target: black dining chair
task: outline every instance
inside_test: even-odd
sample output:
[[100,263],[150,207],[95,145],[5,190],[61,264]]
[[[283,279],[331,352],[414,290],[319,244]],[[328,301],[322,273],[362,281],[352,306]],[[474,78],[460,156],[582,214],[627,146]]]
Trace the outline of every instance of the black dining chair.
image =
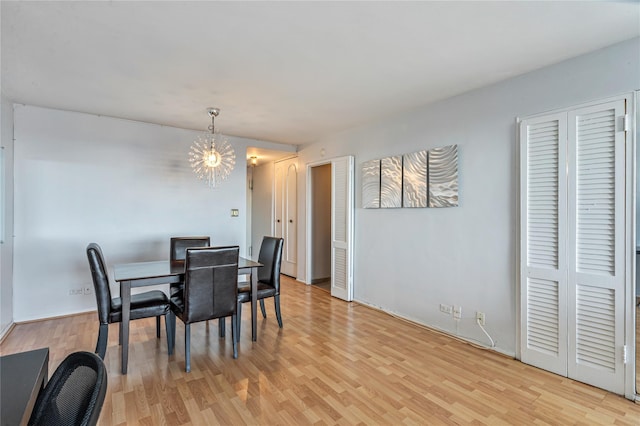
[[[108,326],[112,323],[122,323],[122,301],[120,297],[112,298],[103,254],[99,245],[95,243],[90,243],[86,250],[93,281],[98,310],[99,326],[98,338],[95,351],[103,360],[106,352],[108,337]],[[130,320],[156,317],[156,336],[160,339],[160,317],[165,316],[168,351],[170,355],[173,346],[169,342],[173,335],[170,330],[171,325],[166,316],[170,311],[169,299],[165,293],[159,290],[154,290],[132,295],[130,306]],[[122,333],[120,328],[120,342],[121,344]]]
[[[186,364],[185,371],[189,373],[191,369],[190,354],[190,324],[213,319],[232,317],[232,333],[233,355],[234,360],[238,357],[235,335],[236,321],[237,282],[238,268],[239,246],[225,247],[187,248],[186,253],[184,287],[170,297],[171,307],[170,320],[172,324],[171,328],[175,334],[175,318],[179,317],[185,325],[185,356]],[[175,344],[175,336],[170,341]]]
[[107,373],[103,360],[95,354],[88,352],[76,352],[67,356],[57,368],[43,390],[39,394],[35,403],[28,425],[40,426],[63,426],[72,425],[83,426],[96,425],[98,421],[105,397],[107,388]]
[[[170,261],[172,265],[179,264],[184,264],[185,261],[186,249],[193,247],[210,247],[210,237],[206,236],[188,236],[184,237],[170,237]],[[180,283],[172,283],[170,286],[170,294],[174,294],[182,288],[183,284],[182,282]]]
[[[257,298],[259,301],[263,317],[266,318],[266,311],[264,303],[264,299],[274,297],[275,310],[277,321],[280,328],[283,326],[282,322],[280,306],[280,274],[284,239],[280,238],[265,236],[262,241],[258,259],[258,262],[265,266],[258,268]],[[237,302],[237,326],[236,337],[239,341],[240,333],[242,304],[251,301],[251,289],[250,285],[243,285],[239,287]]]

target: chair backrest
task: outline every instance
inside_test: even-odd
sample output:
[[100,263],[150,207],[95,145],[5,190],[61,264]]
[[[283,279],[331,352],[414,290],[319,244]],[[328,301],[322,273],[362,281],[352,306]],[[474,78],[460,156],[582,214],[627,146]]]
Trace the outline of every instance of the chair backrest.
[[106,270],[104,258],[100,246],[95,243],[90,243],[87,247],[86,251],[94,285],[94,291],[97,303],[99,320],[101,324],[107,324],[110,312],[111,312],[112,301],[108,276]]
[[270,285],[276,288],[276,291],[279,295],[281,265],[283,246],[283,239],[274,237],[265,236],[262,241],[258,259],[258,262],[262,263],[264,266],[258,269],[258,280],[262,283]]
[[229,316],[236,313],[239,246],[234,246],[224,247],[190,248],[186,250],[184,289],[184,322],[188,323]]
[[57,368],[49,381],[38,397],[28,424],[33,425],[96,425],[106,396],[107,383],[107,373],[103,361],[95,354],[88,352],[76,352],[67,356]]
[[173,262],[180,261],[184,261],[186,257],[186,249],[193,247],[210,247],[210,237],[206,236],[196,236],[194,237],[172,237],[170,241],[170,261]]

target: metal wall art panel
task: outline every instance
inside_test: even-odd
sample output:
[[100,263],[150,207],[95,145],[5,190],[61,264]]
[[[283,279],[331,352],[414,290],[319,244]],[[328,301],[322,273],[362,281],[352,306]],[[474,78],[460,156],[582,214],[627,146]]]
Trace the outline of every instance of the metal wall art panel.
[[365,161],[362,166],[362,204],[363,208],[380,208],[380,159]]
[[429,150],[428,154],[429,198],[429,207],[447,207],[458,206],[458,159],[457,144]]
[[381,159],[381,172],[380,205],[381,208],[398,208],[402,207],[402,156],[394,156]]
[[427,207],[427,150],[403,155],[403,207],[414,208]]

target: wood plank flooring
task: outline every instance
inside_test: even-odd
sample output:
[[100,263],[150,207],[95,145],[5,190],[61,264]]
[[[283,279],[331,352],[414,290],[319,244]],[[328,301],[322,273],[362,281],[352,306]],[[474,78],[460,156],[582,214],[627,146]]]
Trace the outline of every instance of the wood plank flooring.
[[[640,425],[640,406],[619,396],[526,365],[491,351],[481,349],[355,303],[347,303],[330,297],[325,291],[282,277],[282,297],[283,329],[278,329],[271,300],[267,300],[267,319],[258,319],[258,342],[251,343],[249,304],[245,305],[238,360],[232,358],[230,337],[218,339],[216,322],[192,324],[192,372],[184,373],[184,326],[177,320],[176,354],[168,358],[164,330],[161,339],[155,339],[155,320],[132,321],[129,374],[121,376],[117,325],[111,325],[106,360],[109,382],[107,395],[100,419],[102,425],[158,425],[261,424],[319,425],[478,424],[496,425],[503,424],[597,424]],[[51,372],[69,352],[94,349],[98,330],[96,314],[92,313],[16,326],[0,346],[0,354],[6,354],[49,346]]]

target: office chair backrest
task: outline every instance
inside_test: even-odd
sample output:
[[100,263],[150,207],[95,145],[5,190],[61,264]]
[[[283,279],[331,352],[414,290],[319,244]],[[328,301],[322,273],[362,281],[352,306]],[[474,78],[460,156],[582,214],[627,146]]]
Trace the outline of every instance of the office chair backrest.
[[170,262],[180,261],[184,261],[186,257],[186,249],[192,247],[210,247],[210,237],[204,236],[198,236],[194,237],[172,237],[170,241]]
[[213,318],[218,318],[231,315],[236,312],[239,246],[225,247],[190,248],[186,250],[184,299],[185,305],[185,322],[195,322]]
[[90,243],[86,250],[93,281],[95,294],[97,303],[99,320],[101,324],[108,324],[108,320],[111,309],[112,300],[111,295],[108,277],[106,270],[104,258],[100,246],[95,243]]
[[280,281],[280,275],[283,245],[284,240],[280,238],[265,236],[262,242],[259,254],[258,262],[262,263],[264,266],[258,269],[258,280],[263,283],[268,284],[276,288],[277,293],[279,293]]
[[38,397],[28,424],[52,426],[63,425],[73,425],[84,426],[97,424],[106,394],[107,384],[107,373],[103,362],[97,355],[87,352],[76,352],[69,355],[58,367],[47,384]]

